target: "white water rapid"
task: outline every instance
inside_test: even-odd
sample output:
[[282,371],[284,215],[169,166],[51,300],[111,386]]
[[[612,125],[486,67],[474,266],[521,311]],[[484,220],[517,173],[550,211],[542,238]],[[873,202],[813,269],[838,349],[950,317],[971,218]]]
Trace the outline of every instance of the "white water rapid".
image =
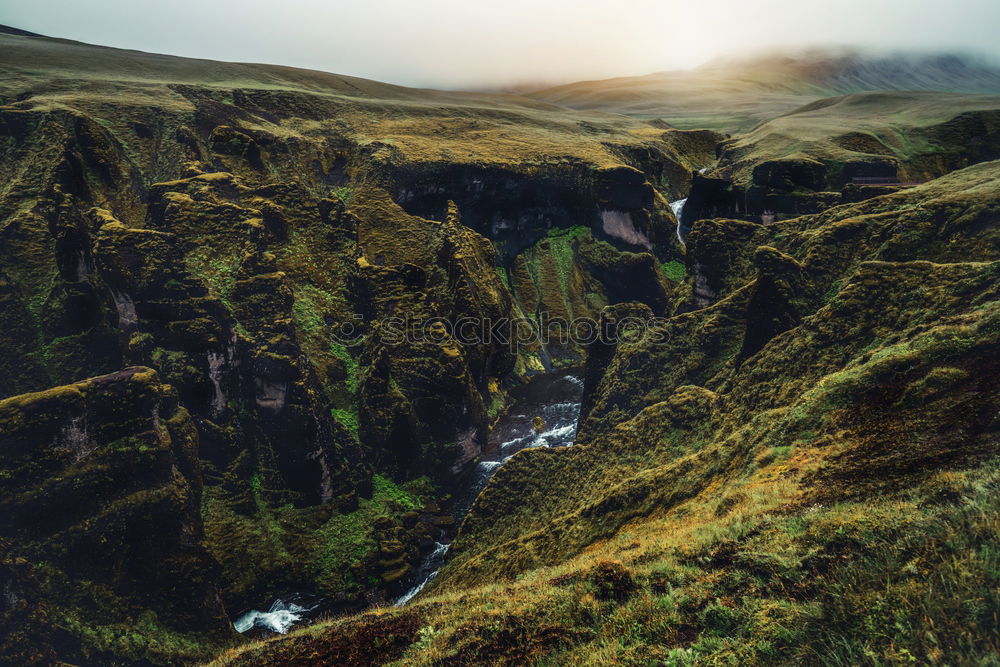
[[293,624],[304,619],[306,615],[315,608],[300,605],[293,602],[286,602],[277,598],[267,612],[252,610],[245,613],[236,620],[233,625],[237,632],[244,633],[255,627],[260,627],[281,634],[287,633]]

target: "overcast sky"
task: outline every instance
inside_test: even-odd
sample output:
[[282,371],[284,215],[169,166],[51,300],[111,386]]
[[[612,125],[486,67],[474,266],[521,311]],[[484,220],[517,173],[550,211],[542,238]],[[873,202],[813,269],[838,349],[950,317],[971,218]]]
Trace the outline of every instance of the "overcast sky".
[[294,65],[409,85],[448,88],[482,88],[534,82],[554,83],[693,67],[714,57],[764,48],[807,45],[854,45],[892,49],[976,51],[1000,58],[1000,0],[631,0],[145,0],[0,0],[0,23],[40,33],[104,45],[201,58]]

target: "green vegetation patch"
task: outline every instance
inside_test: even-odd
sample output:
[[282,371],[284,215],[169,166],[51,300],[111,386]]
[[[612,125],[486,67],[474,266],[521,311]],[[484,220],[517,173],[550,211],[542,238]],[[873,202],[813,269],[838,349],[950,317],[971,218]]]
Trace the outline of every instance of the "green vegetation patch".
[[378,500],[389,499],[398,503],[408,510],[418,509],[421,505],[420,501],[405,491],[389,479],[381,475],[374,475],[372,479],[373,491],[373,500]]
[[349,185],[345,185],[333,189],[332,194],[338,198],[345,206],[349,205],[355,194],[355,188]]
[[331,416],[351,432],[355,439],[360,440],[359,431],[359,416],[356,409],[351,410],[336,408],[331,409]]
[[685,265],[679,261],[671,260],[671,261],[661,264],[661,270],[667,278],[674,282],[679,282],[683,281],[687,274]]
[[344,362],[347,375],[346,383],[348,389],[352,394],[356,392],[358,388],[360,380],[360,369],[358,361],[351,355],[344,343],[334,342],[331,346],[332,353]]

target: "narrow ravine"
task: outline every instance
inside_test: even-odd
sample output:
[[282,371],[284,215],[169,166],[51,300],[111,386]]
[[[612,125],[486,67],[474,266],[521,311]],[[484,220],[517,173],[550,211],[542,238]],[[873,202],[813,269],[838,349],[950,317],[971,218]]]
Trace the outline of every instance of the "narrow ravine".
[[[537,376],[510,392],[511,405],[491,431],[486,450],[457,496],[453,511],[457,523],[461,523],[476,498],[499,468],[514,455],[523,449],[538,447],[558,447],[571,446],[575,439],[584,385],[577,369],[556,371]],[[252,609],[241,613],[232,624],[239,633],[255,633],[263,637],[272,633],[285,634],[294,626],[308,625],[324,610],[322,598],[296,593],[274,600],[267,611]],[[404,605],[422,591],[443,566],[450,543],[442,536],[433,551],[422,560],[413,577],[414,584],[394,602],[396,606]]]
[[[584,385],[576,370],[562,370],[538,376],[511,392],[512,404],[507,412],[492,429],[486,450],[474,470],[466,488],[455,505],[454,514],[460,524],[477,497],[500,467],[520,450],[537,447],[560,447],[571,446],[575,439]],[[418,594],[437,574],[445,559],[449,543],[438,543],[434,551],[424,559],[417,571],[416,583],[394,603],[398,606],[405,604]]]

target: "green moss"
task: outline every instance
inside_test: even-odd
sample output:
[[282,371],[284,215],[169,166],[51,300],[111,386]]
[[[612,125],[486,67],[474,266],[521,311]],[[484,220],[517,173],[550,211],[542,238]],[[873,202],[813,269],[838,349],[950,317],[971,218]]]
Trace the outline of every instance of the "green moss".
[[487,406],[487,414],[490,419],[494,419],[503,409],[505,405],[505,401],[501,393],[497,393],[492,396],[489,406]]
[[366,503],[360,510],[347,514],[338,514],[331,518],[317,533],[317,553],[316,562],[319,572],[319,582],[327,590],[357,591],[360,585],[356,574],[363,560],[377,549],[377,542],[374,536],[372,507]]
[[315,336],[321,333],[325,326],[325,322],[321,314],[318,309],[316,302],[307,294],[299,294],[295,300],[292,307],[292,314],[297,327],[301,330],[308,336]]
[[355,194],[355,188],[348,185],[333,188],[332,194],[338,198],[345,206],[349,205]]
[[509,291],[511,288],[507,269],[503,267],[496,267],[497,273],[499,278],[503,284]]
[[357,391],[360,381],[360,370],[358,361],[351,355],[346,346],[342,343],[335,342],[330,345],[333,354],[344,362],[347,374],[346,385],[349,391],[353,394]]
[[547,239],[560,238],[568,240],[577,240],[589,236],[590,230],[589,226],[578,225],[565,228],[551,228],[547,234]]
[[205,280],[208,285],[232,314],[233,306],[230,300],[243,252],[240,248],[205,244],[199,247],[185,257],[185,266],[188,272]]
[[567,294],[569,286],[569,278],[575,266],[574,257],[574,242],[584,238],[590,238],[590,228],[583,226],[575,226],[567,229],[556,229],[550,230],[547,240],[559,277],[560,284],[563,294]]
[[409,494],[387,478],[380,475],[374,475],[372,479],[373,491],[373,499],[378,500],[390,499],[398,503],[408,510],[418,509],[421,505],[420,501]]
[[679,261],[674,260],[661,264],[661,270],[667,278],[674,282],[679,282],[683,281],[687,274],[685,265]]
[[359,431],[359,417],[356,409],[350,410],[345,409],[333,408],[330,415],[351,432],[355,439],[360,440]]

